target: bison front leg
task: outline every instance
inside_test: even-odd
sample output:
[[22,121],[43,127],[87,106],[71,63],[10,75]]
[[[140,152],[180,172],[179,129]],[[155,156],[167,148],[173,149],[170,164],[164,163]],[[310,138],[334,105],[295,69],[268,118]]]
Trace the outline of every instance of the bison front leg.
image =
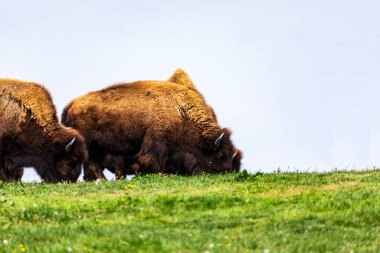
[[198,175],[202,173],[203,171],[199,164],[198,160],[197,160],[193,154],[187,153],[186,153],[184,157],[184,167],[187,175]]
[[171,157],[170,170],[171,173],[177,173],[181,175],[198,175],[202,173],[202,169],[200,167],[199,162],[193,154],[189,153],[176,153]]
[[10,161],[9,159],[5,159],[0,169],[0,180],[7,182],[16,182],[21,181],[22,175],[23,177],[24,168],[19,166],[17,166]]
[[120,174],[124,178],[126,178],[127,175],[131,175],[135,174],[135,175],[139,174],[140,168],[139,163],[138,165],[136,157],[134,154],[133,156],[129,156],[125,157],[123,165],[120,169],[121,169]]
[[125,166],[121,167],[116,167],[115,176],[116,174],[116,179],[124,179],[128,176],[126,175],[131,175],[136,174],[134,175],[142,174],[141,172],[140,165],[137,163],[135,162],[131,163],[133,162],[125,164]]
[[108,169],[109,170],[115,174],[115,178],[118,179],[122,179],[126,177],[126,170],[125,166],[124,157],[120,155],[116,155],[118,156],[106,156],[105,162],[107,162],[107,164],[106,166]]
[[0,170],[0,181],[9,182],[20,182],[23,175],[24,169],[21,167],[8,168],[6,167],[1,167]]
[[144,137],[144,141],[143,141],[141,150],[137,155],[137,161],[140,166],[139,170],[139,174],[156,173],[166,173],[166,164],[168,157],[168,152],[167,148],[166,143],[158,138],[154,138],[150,135]]
[[125,170],[121,164],[116,164],[115,171],[115,175],[116,179],[124,179],[126,177]]
[[4,146],[3,138],[0,138],[0,165],[1,163],[0,168],[0,181],[7,182],[8,180],[5,173],[4,160],[3,162],[4,157],[3,150],[4,150],[3,146]]
[[23,177],[24,169],[23,167],[15,167],[11,170],[7,170],[5,171],[6,175],[8,178],[9,182],[17,182],[21,181],[22,175]]
[[84,175],[83,179],[86,181],[94,181],[98,179],[102,180],[107,181],[107,179],[104,174],[102,170],[102,166],[92,161],[88,161],[83,164],[84,169]]
[[0,167],[0,181],[4,182],[8,182],[8,179],[5,173],[4,168],[5,167]]

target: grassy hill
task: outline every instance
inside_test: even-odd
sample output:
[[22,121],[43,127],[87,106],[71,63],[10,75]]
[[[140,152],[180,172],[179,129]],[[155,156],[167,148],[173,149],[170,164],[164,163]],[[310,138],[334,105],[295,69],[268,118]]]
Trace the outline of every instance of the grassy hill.
[[380,245],[380,171],[365,171],[363,172],[338,172],[318,174],[294,173],[212,175],[189,177],[151,175],[137,178],[130,181],[114,181],[102,183],[52,184],[10,184],[0,183],[0,252],[263,252],[378,252]]

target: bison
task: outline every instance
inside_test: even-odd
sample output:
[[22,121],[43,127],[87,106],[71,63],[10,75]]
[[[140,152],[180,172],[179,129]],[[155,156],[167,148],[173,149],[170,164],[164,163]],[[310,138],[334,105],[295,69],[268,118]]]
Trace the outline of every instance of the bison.
[[[89,158],[84,165],[84,180],[92,180],[99,178],[105,179],[103,171],[106,162],[112,158],[115,166],[121,164],[116,161],[122,162],[124,166],[117,166],[124,171],[132,171],[137,174],[156,173],[173,173],[185,175],[195,175],[205,172],[213,173],[239,171],[242,153],[234,147],[230,138],[231,132],[226,128],[221,128],[217,121],[215,113],[196,88],[188,75],[183,70],[177,70],[168,81],[141,81],[114,85],[99,91],[92,92],[75,99],[66,106],[62,114],[62,123],[77,130],[85,137],[88,148]],[[110,170],[118,171],[115,167]]]
[[65,181],[72,182],[77,180],[81,172],[81,166],[87,155],[87,150],[84,139],[76,130],[66,127],[59,123],[55,108],[49,93],[43,86],[35,83],[11,79],[0,79],[0,180],[8,182],[17,181],[21,179],[24,167],[34,167],[37,172],[43,181],[48,182],[54,182]]

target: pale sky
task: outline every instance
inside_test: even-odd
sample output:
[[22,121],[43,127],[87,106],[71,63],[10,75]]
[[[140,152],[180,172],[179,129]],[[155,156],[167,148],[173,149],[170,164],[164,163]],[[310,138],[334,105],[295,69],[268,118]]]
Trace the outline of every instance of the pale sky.
[[330,170],[336,167],[363,169],[372,166],[380,166],[380,70],[380,1],[251,1],[114,1],[110,0],[74,1],[22,1],[0,0],[0,76],[16,78],[43,84],[50,90],[59,113],[70,100],[89,91],[97,90],[121,81],[152,80],[166,80],[179,67],[187,71],[208,102],[215,108],[220,124],[233,130],[233,141],[244,153],[243,167],[251,171],[272,172],[278,167],[288,170]]

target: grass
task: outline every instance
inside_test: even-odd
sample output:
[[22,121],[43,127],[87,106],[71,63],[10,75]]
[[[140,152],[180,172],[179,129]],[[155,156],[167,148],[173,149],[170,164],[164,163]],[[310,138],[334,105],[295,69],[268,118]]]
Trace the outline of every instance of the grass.
[[355,172],[250,174],[246,173],[223,175],[208,175],[193,177],[150,175],[127,181],[112,181],[103,183],[51,184],[24,183],[14,184],[0,183],[0,252],[263,252],[377,252],[380,247],[380,170]]

